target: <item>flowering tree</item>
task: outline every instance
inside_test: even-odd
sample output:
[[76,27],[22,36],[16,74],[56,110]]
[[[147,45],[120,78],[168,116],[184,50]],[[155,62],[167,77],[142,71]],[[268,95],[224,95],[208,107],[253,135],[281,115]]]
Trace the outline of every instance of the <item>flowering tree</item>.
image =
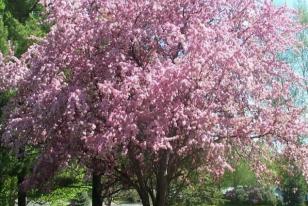
[[[16,148],[26,144],[39,145],[43,152],[31,181],[39,181],[49,176],[70,158],[77,158],[94,171],[94,177],[103,174],[137,190],[144,205],[164,206],[166,202],[170,182],[183,178],[191,170],[204,170],[218,177],[227,169],[232,169],[226,160],[229,154],[237,152],[248,158],[258,172],[262,172],[266,169],[263,161],[267,152],[284,152],[297,160],[300,166],[308,171],[306,159],[308,151],[304,145],[299,144],[299,136],[305,134],[306,121],[302,117],[303,109],[294,106],[290,94],[290,87],[301,86],[301,79],[296,76],[285,62],[277,58],[277,54],[287,49],[296,42],[294,34],[300,30],[293,13],[285,8],[276,8],[268,1],[238,0],[155,0],[151,1],[137,0],[55,0],[46,3],[50,18],[54,25],[48,36],[37,45],[32,47],[20,60],[25,66],[14,67],[16,78],[7,82],[19,85],[18,95],[7,111],[7,121],[4,127],[4,140]],[[3,66],[2,72],[6,73],[8,66]],[[272,148],[281,145],[277,151]]]

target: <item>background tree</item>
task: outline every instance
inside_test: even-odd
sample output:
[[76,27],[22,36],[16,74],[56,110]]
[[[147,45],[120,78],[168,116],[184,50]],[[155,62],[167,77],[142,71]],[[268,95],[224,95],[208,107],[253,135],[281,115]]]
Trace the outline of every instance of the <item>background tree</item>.
[[294,98],[296,99],[297,103],[303,105],[307,104],[308,96],[308,61],[308,32],[306,26],[307,28],[308,20],[308,12],[307,5],[306,1],[298,0],[297,3],[297,8],[299,16],[298,17],[300,21],[300,22],[305,29],[298,33],[298,38],[300,42],[298,45],[293,47],[294,49],[290,50],[283,55],[283,58],[287,61],[291,63],[294,70],[296,72],[305,80],[304,83],[306,87],[307,88],[298,89],[294,89]]
[[[306,27],[308,22],[308,14],[307,5],[306,1],[298,0],[297,3],[297,8],[299,15],[299,19],[301,23],[305,28],[305,29],[297,35],[301,43],[294,50],[287,52],[283,57],[292,64],[294,71],[298,73],[305,81],[304,82],[306,88],[294,90],[294,98],[299,105],[307,105],[308,95],[308,35]],[[283,195],[283,200],[286,205],[304,205],[304,199],[308,189],[306,181],[299,168],[293,162],[283,159],[277,164],[278,168],[278,174],[281,180],[280,185]],[[307,136],[302,136],[300,142],[305,145],[308,143]]]
[[292,206],[296,205],[301,206],[299,205],[304,205],[305,197],[307,193],[307,184],[305,179],[302,175],[301,171],[298,170],[298,168],[295,168],[291,171],[282,173],[281,176],[282,180],[281,182],[281,186],[283,197],[283,202],[288,206]]
[[[16,1],[4,0],[0,0],[0,52],[6,55],[14,55],[19,56],[26,51],[29,46],[36,42],[35,37],[42,37],[48,30],[48,25],[42,21],[44,20],[43,13],[43,7],[37,3],[39,1],[28,0]],[[25,205],[26,198],[24,193],[19,188],[19,192],[17,192],[18,189],[17,184],[22,182],[25,175],[31,166],[31,160],[33,157],[28,153],[28,158],[24,158],[25,155],[20,153],[18,159],[9,151],[5,148],[1,139],[0,140],[0,168],[1,166],[0,175],[0,187],[1,189],[0,204],[5,206],[8,205],[14,205],[18,193],[20,205]],[[0,119],[2,119],[2,113],[1,109],[9,102],[9,98],[14,95],[14,91],[0,92]],[[7,78],[7,74],[1,76],[2,79]],[[2,55],[0,64],[2,64]]]
[[204,205],[222,205],[225,201],[223,194],[219,185],[219,181],[214,179],[214,178],[205,173],[200,173],[193,171],[184,179],[179,179],[173,182],[170,186],[168,197],[168,205],[175,205],[184,206],[197,205],[195,206]]
[[[39,37],[44,35],[48,31],[48,26],[43,23],[42,12],[43,7],[38,5],[36,1],[31,0],[21,1],[14,1],[0,0],[0,51],[5,54],[13,55],[14,54],[18,56],[25,52],[28,47],[36,41],[34,37],[35,36]],[[20,151],[18,159],[15,158],[8,150],[3,147],[2,141],[1,140],[0,162],[3,169],[0,174],[1,178],[5,178],[1,181],[2,187],[2,194],[5,195],[1,198],[4,202],[0,205],[13,205],[17,193],[16,189],[17,189],[16,185],[22,182],[26,173],[26,168],[29,168],[29,160],[24,159],[24,152]],[[23,191],[19,187],[18,195],[19,205],[26,205],[26,197]],[[4,93],[0,93],[2,100],[1,109],[8,101],[8,96],[13,95],[12,91]]]
[[[14,156],[10,155],[8,150],[3,148],[1,143],[0,145],[0,189],[0,204],[5,206],[9,205],[13,205],[15,204],[16,192],[16,176],[12,175],[12,171],[14,170],[17,163],[16,158],[15,160]],[[0,108],[1,108],[8,103],[9,98],[12,94],[8,92],[0,94]],[[1,122],[2,113],[0,110],[0,120]]]
[[50,181],[42,184],[32,190],[28,193],[28,197],[32,203],[43,204],[41,205],[47,204],[52,206],[73,205],[88,206],[90,201],[90,190],[91,192],[90,176],[85,169],[75,162],[72,162],[68,167],[60,169],[54,177],[50,179]]
[[307,193],[308,186],[304,176],[303,176],[302,172],[293,161],[288,160],[288,158],[281,157],[274,165],[273,169],[276,171],[276,176],[278,177],[279,181],[278,185],[277,186],[281,192],[283,200],[284,205],[289,206],[294,205],[299,206],[304,205],[305,196]]
[[6,55],[9,51],[9,46],[11,46],[16,56],[19,56],[26,51],[28,47],[37,41],[36,37],[43,37],[46,32],[48,32],[49,25],[44,22],[43,11],[43,7],[39,4],[37,0],[19,0],[15,1],[5,0],[0,0],[0,30],[1,34],[0,47],[1,51]]
[[255,174],[250,168],[248,163],[242,160],[243,161],[241,161],[234,165],[234,171],[227,171],[224,175],[221,181],[222,185],[220,186],[224,188],[228,187],[232,187],[236,189],[239,186],[255,186],[259,183],[257,183],[257,179]]

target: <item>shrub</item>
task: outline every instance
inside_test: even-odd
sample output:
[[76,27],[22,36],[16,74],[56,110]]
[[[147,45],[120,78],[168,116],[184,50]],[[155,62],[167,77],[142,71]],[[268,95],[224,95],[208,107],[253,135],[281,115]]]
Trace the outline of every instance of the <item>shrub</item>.
[[268,188],[258,187],[239,187],[237,188],[229,191],[224,194],[224,198],[228,200],[232,203],[237,205],[241,204],[242,205],[258,205],[262,204],[269,205],[275,205],[279,204],[279,200],[275,197],[275,195],[272,190]]

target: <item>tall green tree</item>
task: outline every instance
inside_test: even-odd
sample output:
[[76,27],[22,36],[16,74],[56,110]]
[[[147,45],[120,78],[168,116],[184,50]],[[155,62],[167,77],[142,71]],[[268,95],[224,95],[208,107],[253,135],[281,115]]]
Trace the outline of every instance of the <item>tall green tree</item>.
[[283,158],[277,159],[277,161],[273,164],[273,168],[276,172],[278,178],[279,176],[279,185],[278,185],[282,193],[283,201],[285,206],[303,206],[304,204],[304,200],[306,192],[308,188],[308,186],[304,176],[303,175],[301,170],[294,162],[282,157]]
[[43,7],[38,3],[38,0],[0,0],[0,50],[6,55],[9,51],[9,46],[11,46],[16,56],[19,56],[26,51],[29,46],[35,42],[33,36],[38,37],[42,37],[47,32],[49,27],[44,21],[43,11]]
[[[0,141],[0,205],[4,205],[5,206],[10,205],[14,205],[15,199],[17,194],[16,187],[17,178],[13,175],[12,176],[12,172],[17,164],[16,160],[15,160],[14,156],[8,154],[8,152],[5,148],[1,147],[1,138]],[[0,120],[1,122],[2,111],[1,113],[1,108],[5,105],[6,105],[11,95],[10,91],[5,93],[0,94]]]
[[2,53],[7,53],[8,51],[8,42],[7,44],[8,36],[8,31],[6,26],[5,26],[3,17],[5,12],[5,4],[3,0],[0,0],[0,51],[4,52]]
[[[36,42],[34,37],[42,37],[48,30],[48,25],[44,22],[43,7],[38,2],[38,0],[0,0],[0,51],[5,55],[12,53],[17,56],[21,56],[27,49],[31,45]],[[18,198],[18,204],[22,206],[26,204],[26,194],[21,189],[17,187],[18,183],[22,182],[26,172],[29,168],[29,162],[31,158],[26,160],[21,156],[26,156],[22,153],[18,159],[14,155],[10,154],[6,148],[2,147],[0,138],[0,205],[6,206],[15,204],[15,199]],[[0,93],[0,120],[2,115],[1,110],[9,101],[10,96],[14,93],[9,91],[4,93]]]
[[221,186],[224,188],[231,187],[236,188],[239,186],[253,186],[257,185],[257,179],[255,174],[250,168],[247,162],[243,161],[240,161],[239,163],[235,165],[234,170],[235,171],[227,171],[224,175],[221,182]]

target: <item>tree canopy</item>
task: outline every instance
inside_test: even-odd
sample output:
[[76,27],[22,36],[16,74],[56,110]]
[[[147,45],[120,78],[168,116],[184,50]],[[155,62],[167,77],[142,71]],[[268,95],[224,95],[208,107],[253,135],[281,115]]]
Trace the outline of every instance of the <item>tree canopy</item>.
[[[33,185],[46,180],[71,158],[75,158],[92,170],[137,190],[144,206],[150,206],[150,197],[154,206],[165,206],[168,193],[168,187],[172,181],[184,176],[191,170],[202,170],[214,176],[221,176],[226,169],[232,170],[227,157],[234,151],[244,156],[259,174],[267,170],[262,160],[275,157],[281,153],[296,160],[299,167],[307,172],[308,148],[299,142],[299,137],[307,134],[307,120],[302,117],[304,109],[294,104],[290,87],[303,87],[303,82],[284,60],[276,56],[297,43],[296,33],[302,30],[293,13],[286,8],[273,6],[271,1],[227,0],[155,0],[151,1],[137,0],[116,1],[102,0],[45,1],[50,20],[54,25],[47,37],[32,47],[19,60],[13,57],[2,60],[0,74],[6,78],[0,79],[0,89],[17,88],[17,95],[6,109],[3,140],[15,149],[27,145],[33,145],[41,148],[42,154],[32,176],[27,183]],[[279,150],[272,149],[281,144]]]

